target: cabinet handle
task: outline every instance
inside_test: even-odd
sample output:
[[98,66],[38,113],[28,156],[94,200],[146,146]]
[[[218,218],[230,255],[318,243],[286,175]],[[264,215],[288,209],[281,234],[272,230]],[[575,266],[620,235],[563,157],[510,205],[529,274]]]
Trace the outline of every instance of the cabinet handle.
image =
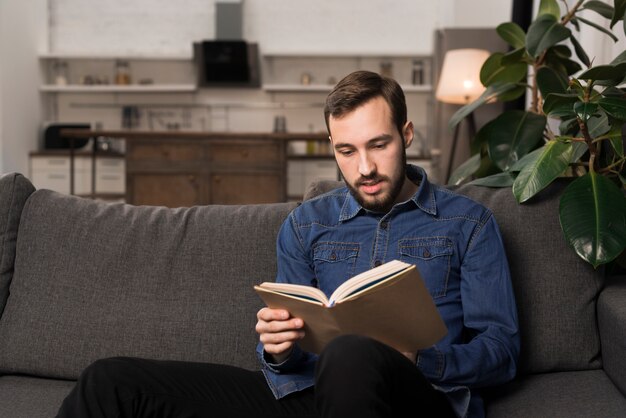
[[170,157],[170,151],[166,150],[163,150],[162,153],[163,157],[168,158]]
[[241,154],[244,158],[248,158],[249,154],[249,150],[243,150],[241,153]]
[[214,183],[218,184],[221,183],[221,177],[219,176],[215,176],[214,179]]

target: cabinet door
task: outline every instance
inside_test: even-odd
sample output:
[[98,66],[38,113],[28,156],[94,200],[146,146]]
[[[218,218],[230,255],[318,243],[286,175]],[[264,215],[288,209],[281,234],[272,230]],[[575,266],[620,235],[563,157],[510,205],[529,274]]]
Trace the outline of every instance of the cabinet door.
[[128,180],[129,198],[129,202],[135,205],[151,205],[173,207],[188,207],[196,205],[200,205],[204,203],[206,194],[206,180],[196,174],[174,173],[158,174],[134,174],[129,176]]
[[284,201],[284,196],[285,184],[283,176],[279,173],[249,172],[251,173],[214,173],[211,175],[210,190],[210,200],[212,204],[243,204],[274,203]]

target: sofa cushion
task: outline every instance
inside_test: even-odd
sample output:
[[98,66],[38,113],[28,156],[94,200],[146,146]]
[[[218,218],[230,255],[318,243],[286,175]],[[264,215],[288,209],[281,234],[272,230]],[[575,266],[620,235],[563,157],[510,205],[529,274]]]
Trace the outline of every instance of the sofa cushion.
[[283,220],[295,203],[238,206],[208,206],[176,209],[106,203],[40,190],[32,194],[24,209],[17,244],[16,269],[5,313],[0,320],[0,371],[63,378],[77,378],[82,369],[98,358],[120,355],[162,359],[217,362],[256,369],[255,348],[258,339],[254,329],[257,310],[263,305],[253,289],[253,284],[274,280],[276,268],[276,235]]
[[11,418],[48,418],[56,416],[64,398],[66,397],[74,386],[75,382],[71,381],[44,379],[19,376],[2,376],[0,379],[0,417]]
[[[596,314],[596,303],[599,292],[603,285],[603,268],[594,270],[592,266],[580,259],[564,240],[558,217],[559,197],[569,180],[559,179],[527,203],[517,204],[509,187],[497,189],[470,185],[451,188],[481,203],[492,210],[501,230],[510,268],[518,306],[521,340],[520,371],[524,373],[592,369],[600,367],[600,346]],[[336,181],[322,181],[309,186],[304,197],[308,199],[344,184]]]
[[580,418],[595,418],[624,417],[626,409],[626,398],[621,394],[602,370],[590,370],[586,371],[561,372],[544,374],[529,375],[509,383],[486,395],[486,418],[552,418],[557,417]]
[[9,173],[4,175],[0,176],[0,316],[2,315],[9,293],[9,286],[13,276],[16,244],[20,218],[24,204],[28,198],[35,189],[31,182],[22,175],[17,173]]

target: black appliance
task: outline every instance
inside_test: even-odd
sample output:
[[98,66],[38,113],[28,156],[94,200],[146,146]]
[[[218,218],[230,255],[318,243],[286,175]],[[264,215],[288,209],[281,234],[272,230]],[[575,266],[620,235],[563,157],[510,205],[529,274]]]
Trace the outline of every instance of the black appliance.
[[260,83],[258,49],[257,44],[251,43],[241,40],[209,40],[194,43],[194,56],[198,73],[198,86],[203,87],[258,87]]
[[[67,137],[62,136],[60,131],[66,129],[82,129],[89,130],[92,126],[88,123],[50,123],[45,127],[43,135],[44,145],[44,149],[69,149],[71,145],[71,139]],[[90,138],[74,138],[74,148],[78,149],[86,146]]]

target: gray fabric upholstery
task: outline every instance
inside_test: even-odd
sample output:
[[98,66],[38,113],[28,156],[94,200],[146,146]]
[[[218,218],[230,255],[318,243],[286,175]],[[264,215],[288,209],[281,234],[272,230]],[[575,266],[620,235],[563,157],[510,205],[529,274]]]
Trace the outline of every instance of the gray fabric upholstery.
[[526,376],[502,387],[496,392],[498,396],[487,397],[487,418],[553,418],[557,417],[578,418],[616,418],[626,416],[626,399],[621,394],[602,370],[559,372]]
[[600,295],[598,302],[598,320],[600,329],[602,352],[603,365],[607,374],[626,397],[626,320],[626,276],[617,276],[612,278]]
[[123,204],[111,204],[59,194],[46,190],[39,190],[32,194],[23,211],[18,239],[15,272],[6,309],[0,320],[0,371],[7,373],[23,373],[46,377],[76,378],[84,367],[97,358],[121,355],[234,364],[249,368],[258,367],[253,351],[258,340],[254,328],[256,311],[263,305],[253,289],[253,284],[274,279],[276,234],[280,224],[295,204],[232,206],[212,206],[172,209],[161,207],[135,207]]
[[35,189],[31,182],[20,174],[14,173],[10,173],[0,176],[0,283],[0,316],[4,309],[9,292],[9,287],[13,274],[15,251],[19,225],[19,221],[23,207],[28,197]]
[[[601,268],[596,271],[588,264],[579,258],[567,245],[563,237],[558,218],[559,196],[566,184],[566,180],[558,180],[529,202],[520,205],[515,201],[510,188],[498,189],[467,185],[451,189],[482,203],[492,210],[501,230],[509,261],[518,307],[522,345],[520,367],[521,373],[538,373],[552,371],[595,369],[600,367],[600,344],[596,320],[596,300],[603,283],[603,272]],[[323,181],[311,185],[306,191],[305,199],[309,199],[344,184],[337,181]]]
[[71,390],[76,383],[72,381],[68,381],[12,376],[2,376],[0,379],[0,417],[5,418],[51,418],[56,415],[63,400]]

